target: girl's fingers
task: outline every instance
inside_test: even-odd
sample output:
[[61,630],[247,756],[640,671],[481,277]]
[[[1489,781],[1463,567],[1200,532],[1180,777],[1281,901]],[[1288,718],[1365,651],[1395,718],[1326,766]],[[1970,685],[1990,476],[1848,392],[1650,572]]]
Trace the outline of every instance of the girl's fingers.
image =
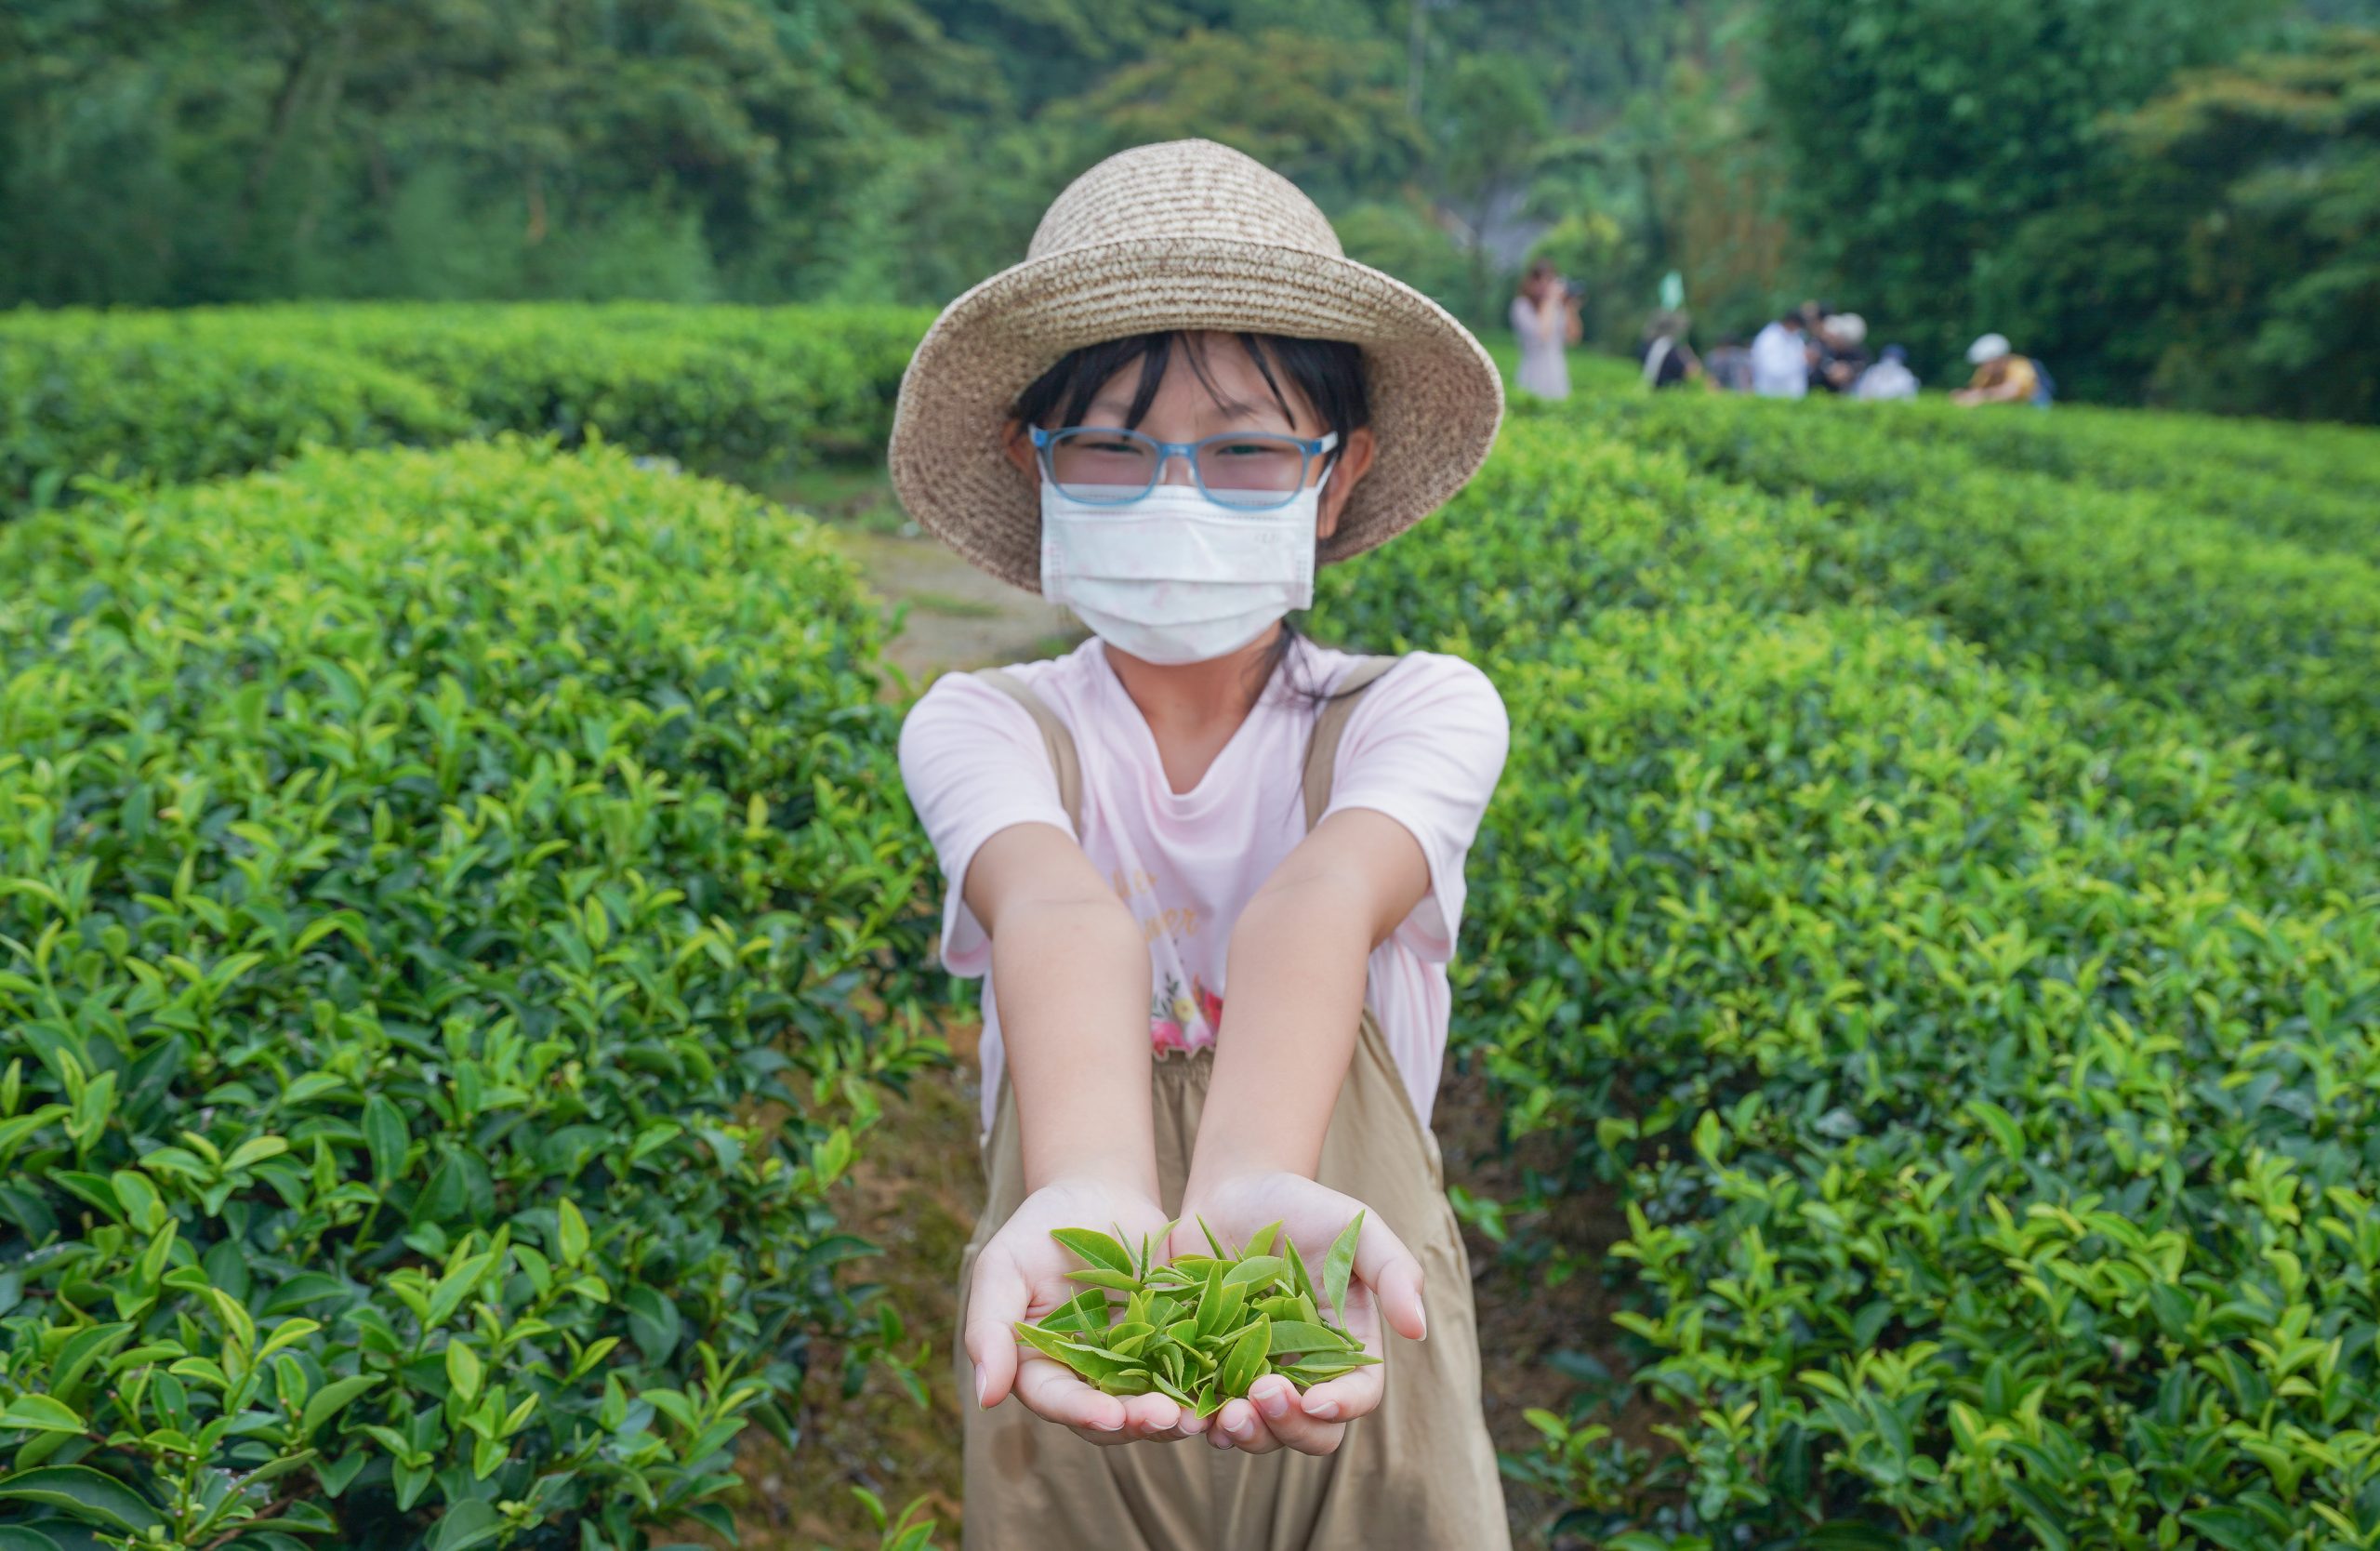
[[985,1409],[998,1404],[1009,1394],[1018,1371],[1018,1345],[1012,1327],[1027,1314],[1031,1291],[1012,1258],[989,1244],[976,1264],[969,1296],[969,1314],[963,1341],[973,1366],[977,1404]]
[[1083,1430],[1097,1442],[1130,1442],[1124,1401],[1093,1388],[1060,1364],[1037,1355],[1027,1358],[1017,1372],[1016,1395],[1026,1407],[1043,1419]]
[[1223,1440],[1216,1446],[1236,1448],[1252,1454],[1269,1453],[1282,1447],[1281,1440],[1276,1437],[1253,1404],[1246,1399],[1235,1399],[1226,1402],[1213,1416],[1214,1426],[1210,1433],[1210,1441]]
[[1171,1438],[1182,1437],[1181,1424],[1188,1413],[1175,1402],[1160,1394],[1147,1394],[1124,1399],[1127,1433],[1137,1439]]
[[1332,1453],[1340,1445],[1345,1433],[1345,1423],[1316,1418],[1306,1410],[1289,1381],[1277,1375],[1268,1375],[1252,1385],[1250,1394],[1263,1425],[1282,1446],[1311,1456]]
[[1379,1367],[1368,1367],[1307,1389],[1298,1402],[1302,1414],[1313,1421],[1339,1425],[1377,1410],[1385,1395]]
[[1420,1340],[1426,1336],[1426,1319],[1422,1304],[1423,1272],[1420,1264],[1399,1237],[1374,1214],[1367,1213],[1356,1245],[1354,1269],[1356,1277],[1375,1293],[1389,1327],[1409,1339]]

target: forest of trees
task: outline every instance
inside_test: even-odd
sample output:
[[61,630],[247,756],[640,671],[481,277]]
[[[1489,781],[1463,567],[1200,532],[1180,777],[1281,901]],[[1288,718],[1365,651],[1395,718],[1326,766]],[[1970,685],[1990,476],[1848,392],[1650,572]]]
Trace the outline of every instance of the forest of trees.
[[1353,254],[1397,272],[1474,319],[1494,320],[1515,266],[1541,251],[1586,286],[1594,338],[1631,344],[1664,272],[1679,272],[1705,340],[1810,294],[1861,312],[1938,378],[1974,332],[1995,327],[2051,362],[2069,394],[2351,419],[2380,417],[2380,5],[2371,0],[15,0],[0,13],[0,303],[169,305],[298,297],[600,298],[940,301],[1020,253],[1042,205],[1073,173],[1122,144],[1196,133],[1236,143],[1298,179],[1330,211]]

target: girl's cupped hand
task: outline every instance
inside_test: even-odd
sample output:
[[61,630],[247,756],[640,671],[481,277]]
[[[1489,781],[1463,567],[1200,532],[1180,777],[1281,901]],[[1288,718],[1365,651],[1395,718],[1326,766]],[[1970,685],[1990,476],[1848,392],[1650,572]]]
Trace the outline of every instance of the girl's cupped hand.
[[1013,1332],[1017,1321],[1039,1319],[1082,1290],[1065,1275],[1082,1264],[1051,1237],[1053,1230],[1087,1226],[1111,1231],[1136,1249],[1144,1234],[1157,1249],[1170,1223],[1154,1200],[1095,1179],[1068,1179],[1051,1182],[1032,1193],[982,1249],[973,1266],[963,1341],[974,1370],[978,1404],[989,1409],[1012,1394],[1031,1412],[1097,1444],[1116,1444],[1151,1439],[1176,1440],[1205,1430],[1208,1423],[1160,1394],[1121,1398],[1106,1395],[1062,1365],[1022,1346]]
[[1271,1374],[1257,1381],[1247,1398],[1229,1400],[1210,1417],[1207,1436],[1212,1445],[1263,1454],[1284,1447],[1310,1454],[1329,1454],[1341,1445],[1348,1423],[1378,1408],[1384,1392],[1384,1329],[1419,1341],[1426,1334],[1421,1265],[1401,1239],[1359,1200],[1292,1172],[1264,1171],[1206,1183],[1185,1205],[1170,1247],[1171,1253],[1209,1253],[1199,1220],[1229,1247],[1242,1243],[1266,1225],[1280,1221],[1319,1286],[1329,1248],[1359,1211],[1365,1212],[1342,1317],[1345,1331],[1383,1364],[1365,1366],[1299,1393],[1287,1378]]

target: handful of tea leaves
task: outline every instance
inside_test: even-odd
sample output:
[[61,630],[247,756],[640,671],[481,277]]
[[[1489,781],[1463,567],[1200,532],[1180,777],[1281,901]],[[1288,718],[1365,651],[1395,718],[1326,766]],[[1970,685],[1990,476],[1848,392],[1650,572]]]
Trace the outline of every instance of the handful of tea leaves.
[[[1144,1237],[1137,1255],[1111,1235],[1085,1228],[1056,1229],[1052,1237],[1087,1264],[1068,1276],[1085,1290],[1036,1322],[1019,1322],[1018,1338],[1111,1396],[1162,1394],[1205,1418],[1266,1374],[1279,1372],[1301,1389],[1378,1361],[1343,1330],[1343,1306],[1363,1214],[1360,1211],[1335,1242],[1326,1260],[1319,1290],[1279,1222],[1262,1229],[1236,1254],[1200,1223],[1212,1253],[1154,1265],[1149,1240]],[[1109,1294],[1125,1294],[1119,1307]]]

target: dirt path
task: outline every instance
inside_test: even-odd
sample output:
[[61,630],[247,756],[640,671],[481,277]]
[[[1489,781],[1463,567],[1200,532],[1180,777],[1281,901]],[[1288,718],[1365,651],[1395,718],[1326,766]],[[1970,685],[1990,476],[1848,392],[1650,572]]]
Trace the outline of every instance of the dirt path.
[[981,573],[938,541],[930,538],[839,529],[842,546],[864,566],[871,583],[892,605],[907,605],[904,627],[888,647],[886,656],[915,683],[937,672],[1024,659],[1063,649],[1079,637],[1061,610],[1032,594]]

